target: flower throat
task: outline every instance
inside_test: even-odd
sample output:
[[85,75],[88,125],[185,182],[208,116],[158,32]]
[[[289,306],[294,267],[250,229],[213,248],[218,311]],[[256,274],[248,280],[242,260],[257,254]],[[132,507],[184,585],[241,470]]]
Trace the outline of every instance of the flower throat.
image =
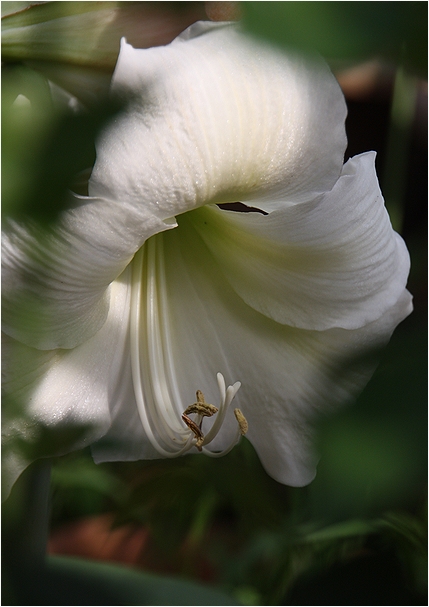
[[[219,408],[206,402],[202,390],[196,390],[196,403],[184,405],[176,378],[172,342],[172,337],[167,302],[167,289],[164,256],[163,233],[150,238],[136,254],[132,262],[130,341],[132,374],[134,391],[140,418],[145,432],[155,450],[163,457],[178,457],[195,447],[197,450],[213,457],[219,457],[229,452],[247,431],[247,422],[239,409],[234,410],[237,423],[237,430],[231,443],[225,450],[216,452],[207,448],[220,431],[229,407],[241,385],[239,381],[227,388],[222,373],[216,374],[220,397]],[[203,429],[204,418],[216,416],[213,424],[205,435]]]

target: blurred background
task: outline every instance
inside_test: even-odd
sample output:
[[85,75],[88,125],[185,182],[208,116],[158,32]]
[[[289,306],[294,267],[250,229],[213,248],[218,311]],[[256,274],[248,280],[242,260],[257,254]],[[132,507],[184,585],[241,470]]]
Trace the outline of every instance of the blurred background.
[[[33,578],[27,567],[24,584],[20,565],[24,551],[31,562],[30,536],[39,547],[44,531],[37,500],[40,484],[46,484],[49,472],[25,473],[4,505],[3,550],[5,604],[120,604],[367,605],[427,605],[427,2],[47,2],[32,6],[27,2],[2,2],[2,206],[4,218],[30,218],[46,226],[57,218],[68,187],[83,194],[95,157],[94,139],[116,110],[105,99],[122,37],[138,47],[166,44],[197,19],[241,20],[248,31],[281,46],[321,53],[331,66],[345,94],[349,110],[346,127],[349,141],[346,157],[375,149],[378,175],[394,228],[405,238],[412,260],[409,288],[414,297],[415,312],[398,327],[374,375],[357,402],[319,424],[318,439],[321,458],[316,479],[308,488],[284,487],[266,475],[250,443],[244,439],[229,455],[219,459],[189,456],[175,460],[95,465],[88,450],[53,459],[49,493],[48,554],[88,558],[82,570],[64,567],[53,557],[50,576]],[[135,571],[191,582],[185,587],[168,586],[165,577],[128,578],[118,564]],[[115,567],[104,571],[96,567],[101,561]],[[130,595],[134,583],[143,594]],[[203,587],[219,594],[203,595]]]

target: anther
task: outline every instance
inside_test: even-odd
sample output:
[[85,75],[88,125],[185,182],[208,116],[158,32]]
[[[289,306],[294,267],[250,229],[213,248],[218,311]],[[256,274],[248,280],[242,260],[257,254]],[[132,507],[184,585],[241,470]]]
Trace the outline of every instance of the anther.
[[200,452],[201,450],[202,452],[202,445],[204,441],[204,436],[199,426],[184,413],[183,415],[182,413],[182,419],[189,428],[194,434],[196,439],[197,439],[196,446]]
[[236,408],[235,410],[234,408],[234,414],[238,423],[241,435],[245,435],[247,433],[248,429],[248,423],[246,419],[242,413],[240,409]]
[[[185,423],[194,434],[195,438],[197,439],[195,445],[199,451],[202,451],[202,446],[204,443],[205,438],[202,429],[202,420],[205,416],[210,417],[218,412],[218,408],[211,404],[205,402],[204,394],[199,390],[196,391],[196,401],[193,405],[188,406],[182,415],[182,418]],[[195,422],[187,416],[190,414],[196,414],[197,418]]]
[[196,393],[197,402],[187,407],[184,413],[185,415],[194,414],[199,414],[203,416],[207,416],[210,417],[218,412],[218,408],[211,404],[205,402],[204,394],[198,389]]

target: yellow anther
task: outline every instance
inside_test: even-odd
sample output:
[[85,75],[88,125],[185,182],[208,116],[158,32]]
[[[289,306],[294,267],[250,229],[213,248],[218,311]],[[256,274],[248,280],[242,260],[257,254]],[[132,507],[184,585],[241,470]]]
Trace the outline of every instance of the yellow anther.
[[218,412],[218,408],[211,404],[205,402],[204,394],[199,390],[197,390],[196,395],[197,402],[187,407],[187,408],[184,412],[185,415],[194,414],[199,414],[204,416],[208,416],[210,417]]
[[187,408],[183,413],[187,415],[192,414],[199,414],[205,416],[212,416],[218,412],[218,408],[213,405],[205,403],[195,403],[187,407]]
[[[199,390],[196,391],[196,401],[193,405],[188,406],[182,415],[182,418],[185,423],[194,434],[197,440],[195,445],[200,452],[205,438],[201,428],[202,424],[202,417],[206,416],[210,417],[218,412],[218,408],[211,404],[205,402],[204,394]],[[196,422],[188,417],[189,414],[196,414],[200,416]]]
[[[217,413],[219,409],[213,405],[205,402],[204,394],[199,390],[196,391],[196,402],[188,406],[182,415],[182,420],[192,432],[196,440],[191,443],[201,452],[207,437],[208,443],[213,440],[213,428],[216,428],[216,421],[206,437],[202,430],[202,423],[205,416],[210,417]],[[247,434],[248,428],[248,424],[246,419],[239,408],[235,408],[234,412],[239,428],[240,435]],[[221,393],[223,401],[220,407],[224,407],[227,401],[225,397],[225,390],[221,388]],[[230,402],[240,386],[238,382],[233,387],[235,390],[234,394],[228,396]],[[195,420],[189,417],[190,413],[196,415]],[[223,410],[221,424],[226,411]],[[214,456],[218,456],[217,452],[210,452]]]
[[247,433],[248,429],[248,423],[246,419],[242,413],[240,409],[236,408],[235,410],[234,408],[234,414],[238,423],[240,429],[241,435],[245,435]]

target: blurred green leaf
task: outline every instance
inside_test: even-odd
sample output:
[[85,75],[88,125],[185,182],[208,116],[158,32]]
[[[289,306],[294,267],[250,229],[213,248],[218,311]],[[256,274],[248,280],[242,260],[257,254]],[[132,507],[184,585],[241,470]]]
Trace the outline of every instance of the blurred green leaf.
[[90,456],[86,457],[82,451],[74,456],[65,457],[60,459],[53,468],[51,481],[56,488],[65,490],[72,489],[73,491],[80,487],[88,488],[88,487],[101,493],[112,495],[122,486],[121,480],[109,473],[106,468],[95,465]]
[[109,81],[117,60],[122,36],[136,48],[145,48],[168,43],[191,23],[205,17],[204,2],[179,2],[55,1],[26,3],[2,2],[2,58],[4,63],[22,61],[38,69],[50,79],[83,100],[87,100],[96,95],[107,92]]
[[106,511],[110,511],[127,498],[128,488],[119,476],[112,474],[107,467],[96,465],[93,461],[89,449],[59,458],[53,463],[51,480],[52,494],[52,523],[55,524],[81,517],[99,514]]
[[317,517],[338,520],[354,517],[377,515],[387,509],[398,507],[407,507],[424,497],[427,474],[427,343],[426,332],[422,331],[423,319],[415,314],[401,324],[383,355],[379,368],[355,405],[326,420],[321,427],[320,438],[321,459],[316,478],[309,488],[310,496]]
[[310,567],[305,573],[297,579],[285,596],[280,597],[280,602],[274,604],[292,605],[427,605],[427,598],[424,593],[419,593],[409,585],[399,562],[392,551],[380,548],[375,551],[366,548],[328,566],[316,561],[314,567]]
[[29,6],[35,2],[29,1],[17,1],[9,0],[1,2],[1,15],[2,17],[16,12],[25,9]]
[[330,541],[356,536],[364,536],[374,532],[376,530],[376,526],[373,522],[361,520],[352,520],[354,519],[328,526],[312,532],[305,534],[301,541],[304,543],[308,543]]
[[420,593],[426,594],[428,585],[428,555],[427,546],[428,542],[427,515],[427,506],[417,515],[412,515],[406,512],[388,512],[379,522],[379,527],[386,537],[388,537],[393,544],[411,583]]
[[82,65],[93,65],[106,70],[113,70],[119,51],[119,36],[102,36],[114,21],[119,2],[72,2],[53,2],[31,3],[22,10],[20,6],[10,7],[12,11],[2,15],[2,55],[5,60],[44,60]]
[[265,473],[253,448],[247,440],[243,440],[224,458],[214,459],[192,455],[175,460],[163,460],[140,462],[133,464],[111,464],[108,469],[120,475],[124,482],[127,478],[130,489],[118,512],[118,521],[123,522],[139,522],[149,525],[161,546],[170,551],[185,539],[194,544],[200,542],[217,519],[225,517],[229,521],[233,521],[235,533],[238,537],[258,528],[273,528],[281,519],[282,507],[287,508],[288,488],[279,485]]
[[48,83],[44,77],[30,69],[23,66],[2,69],[2,104],[2,213],[6,215],[25,206],[26,199],[32,196],[34,184],[37,179],[40,159],[40,149],[52,130],[54,114]]
[[34,70],[20,64],[6,67],[2,73],[2,215],[23,219],[33,218],[43,223],[53,221],[69,201],[68,192],[78,174],[91,167],[95,159],[95,148],[94,141],[99,131],[119,110],[119,106],[111,101],[101,101],[88,111],[74,112],[54,106],[47,80]]
[[427,67],[427,3],[418,1],[377,2],[262,2],[243,2],[244,23],[248,31],[276,43],[303,50],[318,50],[328,61],[343,62],[355,62],[378,56],[398,63],[404,46],[408,66],[425,76]]
[[253,606],[262,605],[262,598],[256,590],[250,586],[241,586],[236,588],[234,592],[234,596],[239,600],[241,604],[246,605]]
[[104,605],[237,605],[241,604],[221,592],[199,584],[172,578],[153,575],[114,565],[67,557],[48,557],[46,566],[27,568],[16,566],[7,572],[4,579],[8,582],[4,591],[13,596],[3,596],[3,604],[14,605]]

